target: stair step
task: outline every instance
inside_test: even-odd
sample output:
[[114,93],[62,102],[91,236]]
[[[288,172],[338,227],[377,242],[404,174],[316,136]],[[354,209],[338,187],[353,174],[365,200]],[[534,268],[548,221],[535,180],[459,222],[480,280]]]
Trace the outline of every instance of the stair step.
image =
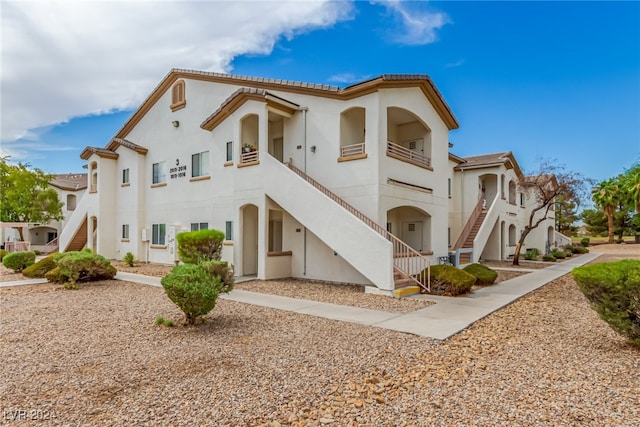
[[393,290],[393,295],[398,298],[400,298],[420,293],[420,287],[418,286],[408,286]]
[[402,287],[404,285],[411,283],[415,283],[415,281],[411,279],[407,278],[401,278],[399,279],[395,279],[394,282],[396,288]]

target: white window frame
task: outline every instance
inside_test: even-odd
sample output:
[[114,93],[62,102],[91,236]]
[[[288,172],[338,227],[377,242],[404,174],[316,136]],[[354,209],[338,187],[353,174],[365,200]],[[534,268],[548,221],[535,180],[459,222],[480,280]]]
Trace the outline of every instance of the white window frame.
[[130,232],[129,234],[130,229],[129,224],[123,224],[122,227],[122,239],[129,239],[130,237]]
[[129,184],[130,182],[130,169],[128,168],[124,168],[122,171],[122,184]]
[[151,245],[166,245],[166,224],[152,224],[152,240]]
[[163,162],[153,163],[152,168],[152,184],[166,183],[166,162],[162,161]]
[[209,151],[202,151],[204,152],[197,153],[192,155],[192,178],[200,177],[205,176],[209,176]]

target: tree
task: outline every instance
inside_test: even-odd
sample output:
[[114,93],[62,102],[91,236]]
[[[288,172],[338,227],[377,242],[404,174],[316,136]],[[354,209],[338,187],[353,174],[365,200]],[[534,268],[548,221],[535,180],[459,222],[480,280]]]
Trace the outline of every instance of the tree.
[[[62,209],[63,203],[59,201],[57,192],[48,185],[53,178],[53,175],[48,174],[39,169],[30,170],[28,164],[19,163],[14,165],[8,163],[9,157],[0,157],[0,222],[34,222],[45,223],[63,218]],[[20,241],[24,241],[23,229],[18,227]]]
[[562,196],[557,196],[556,201],[555,212],[556,230],[561,233],[567,235],[575,235],[578,230],[578,226],[574,225],[579,218],[576,210],[578,203],[571,200],[567,200]]
[[596,187],[592,191],[592,199],[596,205],[601,208],[606,216],[608,223],[608,242],[613,244],[615,227],[614,216],[621,199],[620,188],[620,181],[614,177],[607,180],[599,182]]
[[628,205],[638,213],[640,213],[640,162],[638,162],[620,176],[621,182],[621,186],[626,196],[625,201]]
[[519,186],[533,198],[534,204],[516,247],[513,260],[513,265],[519,265],[519,258],[522,247],[527,236],[544,221],[552,218],[549,213],[556,203],[556,199],[579,201],[583,199],[587,193],[586,184],[591,181],[579,173],[567,171],[564,165],[558,165],[555,160],[541,159],[539,163],[538,171],[533,174],[519,179]]
[[590,209],[586,209],[581,212],[580,217],[585,224],[587,229],[588,233],[592,235],[605,235],[607,232],[607,220],[605,214],[600,210]]

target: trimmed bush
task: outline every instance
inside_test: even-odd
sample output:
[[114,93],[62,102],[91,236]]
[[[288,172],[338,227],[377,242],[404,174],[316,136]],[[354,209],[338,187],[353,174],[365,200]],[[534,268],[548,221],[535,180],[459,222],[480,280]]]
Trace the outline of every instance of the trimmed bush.
[[22,272],[23,276],[31,278],[44,278],[46,273],[55,268],[56,266],[53,254],[44,258],[32,265],[26,268]]
[[226,261],[212,260],[201,263],[200,266],[206,270],[210,274],[219,278],[222,284],[221,292],[226,293],[230,292],[233,288],[234,280],[234,272],[233,267],[229,265]]
[[[211,274],[206,268],[201,265],[195,264],[176,265],[170,274],[161,278],[161,283],[169,299],[177,305],[182,310],[185,315],[185,325],[194,325],[199,317],[207,314],[215,307],[219,294],[230,291],[230,287],[223,282],[220,275]],[[212,269],[217,269],[218,267],[208,266]]]
[[573,249],[573,253],[576,254],[584,254],[589,253],[589,249],[587,247],[581,246],[574,246]]
[[9,253],[5,250],[4,249],[0,249],[0,263],[3,260],[4,256],[8,254]]
[[590,238],[586,237],[581,239],[580,244],[584,247],[588,247],[590,243]]
[[627,259],[615,262],[593,264],[576,268],[571,272],[577,282],[581,291],[589,301],[592,307],[604,321],[608,323],[615,331],[627,337],[630,343],[636,346],[640,346],[640,260]]
[[431,266],[431,294],[450,296],[455,296],[469,292],[476,281],[476,278],[472,275],[462,270],[450,265],[443,264]]
[[180,260],[186,264],[196,264],[200,262],[211,260],[220,260],[225,235],[222,231],[210,229],[196,231],[179,233],[176,237],[178,245],[178,252]]
[[6,268],[14,270],[16,273],[21,271],[27,267],[34,264],[36,256],[34,252],[30,251],[24,251],[20,252],[13,252],[9,253],[3,257],[2,263]]
[[56,267],[46,273],[44,277],[48,280],[47,281],[51,283],[64,284],[67,282],[67,277],[62,274],[59,267]]
[[[118,271],[111,265],[109,260],[100,255],[87,251],[73,252],[62,253],[54,255],[54,260],[59,270],[59,274],[65,277],[64,283],[65,288],[77,289],[77,282],[85,282],[112,279]],[[49,276],[45,275],[48,280]],[[56,283],[61,283],[57,280]]]
[[560,250],[556,248],[555,248],[551,251],[551,255],[552,255],[557,259],[565,259],[567,256],[566,252]]
[[557,262],[555,261],[557,260],[555,256],[551,254],[546,254],[542,256],[543,261],[553,262]]
[[537,260],[538,255],[539,257],[540,251],[536,248],[530,248],[526,250],[525,257],[526,260]]
[[464,271],[470,274],[476,278],[475,285],[482,286],[487,286],[493,284],[498,277],[498,273],[494,270],[486,266],[477,263],[473,263],[468,265],[463,268],[463,272]]

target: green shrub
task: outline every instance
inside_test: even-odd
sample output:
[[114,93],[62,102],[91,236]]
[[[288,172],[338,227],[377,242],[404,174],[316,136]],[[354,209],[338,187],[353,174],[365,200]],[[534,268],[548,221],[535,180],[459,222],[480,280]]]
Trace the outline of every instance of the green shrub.
[[23,275],[30,278],[41,278],[45,277],[45,274],[56,267],[53,254],[46,257],[26,268],[22,272]]
[[221,279],[219,275],[210,274],[204,266],[196,264],[185,264],[175,266],[170,274],[161,278],[161,283],[169,299],[177,305],[182,310],[185,315],[185,324],[190,325],[194,325],[198,317],[203,316],[210,312],[215,306],[220,293],[228,292],[229,288]]
[[633,345],[640,346],[640,260],[627,259],[615,262],[593,264],[576,268],[571,272],[577,282],[581,291],[589,301],[592,307],[604,321],[608,323],[615,331],[627,337]]
[[476,281],[476,278],[472,275],[462,270],[450,265],[443,264],[431,266],[431,293],[436,295],[455,296],[469,292]]
[[156,317],[155,322],[156,325],[161,326],[163,325],[168,327],[172,327],[175,325],[174,324],[173,320],[169,319],[165,319],[161,316],[157,316],[159,317]]
[[65,277],[64,283],[66,288],[77,289],[77,282],[83,282],[112,279],[118,271],[111,265],[109,260],[100,255],[84,250],[81,252],[72,252],[62,253],[54,255],[54,260],[59,270],[59,274]]
[[3,257],[3,264],[6,268],[14,270],[14,272],[19,272],[31,265],[34,264],[36,256],[34,252],[30,251],[24,251],[20,252],[13,252],[9,253]]
[[586,237],[581,239],[580,243],[582,246],[583,247],[588,247],[590,243],[590,238]]
[[67,277],[62,274],[59,267],[56,267],[46,273],[44,277],[48,280],[47,281],[51,283],[64,284],[67,282]]
[[585,254],[589,252],[589,250],[587,247],[581,246],[574,246],[573,249],[573,253],[576,254]]
[[536,260],[540,253],[540,251],[536,248],[530,248],[526,250],[525,257],[526,260]]
[[230,292],[233,288],[234,280],[234,272],[233,267],[229,265],[226,261],[212,260],[201,263],[200,266],[206,270],[210,274],[214,276],[218,277],[222,284],[221,292],[226,293]]
[[4,256],[8,254],[9,253],[5,250],[4,249],[0,249],[0,263],[3,260]]
[[551,255],[552,255],[557,259],[565,259],[567,256],[566,252],[560,250],[556,248],[555,248],[551,251]]
[[133,267],[139,262],[133,254],[134,253],[128,252],[127,252],[123,258],[123,262],[129,266],[129,267]]
[[555,262],[556,261],[556,257],[554,255],[550,254],[544,254],[542,260],[543,258],[543,261]]
[[180,233],[176,237],[178,245],[178,252],[180,260],[186,264],[196,264],[203,261],[212,260],[220,260],[224,238],[224,233],[218,230],[210,229]]
[[473,263],[468,265],[463,268],[463,272],[464,271],[470,274],[476,278],[475,284],[479,286],[485,286],[493,284],[498,277],[498,273],[494,270],[486,266],[477,263]]

